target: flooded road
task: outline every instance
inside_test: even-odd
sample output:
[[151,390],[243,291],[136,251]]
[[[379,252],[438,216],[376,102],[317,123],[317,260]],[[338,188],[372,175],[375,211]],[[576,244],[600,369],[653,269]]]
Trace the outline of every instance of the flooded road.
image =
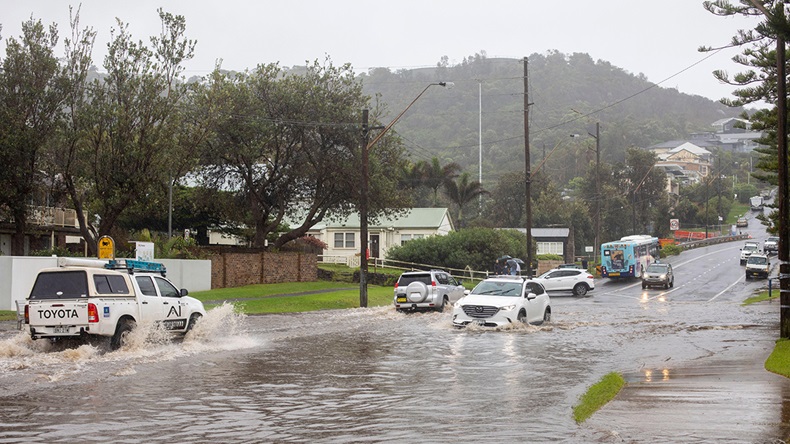
[[[143,333],[130,348],[108,354],[100,345],[59,350],[14,331],[0,331],[0,443],[149,442],[457,442],[769,442],[789,436],[782,409],[790,388],[783,377],[758,372],[778,336],[779,303],[741,307],[739,302],[765,282],[736,282],[741,271],[730,245],[685,253],[675,260],[676,289],[644,291],[637,285],[599,281],[591,297],[552,296],[553,321],[541,327],[521,326],[499,330],[453,329],[449,313],[401,314],[388,307],[296,314],[241,317],[226,306],[211,312],[190,338],[174,341]],[[572,408],[586,389],[612,370],[621,372],[630,383],[617,399],[581,426],[572,421]],[[697,277],[701,273],[719,277],[705,281]]]

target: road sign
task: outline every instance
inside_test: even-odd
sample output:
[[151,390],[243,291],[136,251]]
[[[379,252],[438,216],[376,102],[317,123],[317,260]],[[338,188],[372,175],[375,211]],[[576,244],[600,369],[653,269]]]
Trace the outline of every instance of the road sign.
[[115,259],[115,247],[114,240],[109,236],[104,235],[98,239],[98,259]]
[[670,230],[674,231],[679,229],[679,219],[670,219]]

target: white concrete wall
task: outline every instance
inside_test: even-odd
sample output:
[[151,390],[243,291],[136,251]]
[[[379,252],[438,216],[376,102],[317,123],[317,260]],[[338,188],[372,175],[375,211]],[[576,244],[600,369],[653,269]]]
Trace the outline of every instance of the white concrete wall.
[[[32,287],[38,272],[44,268],[57,267],[57,257],[4,256],[0,256],[0,310],[16,310],[15,301],[26,299]],[[167,269],[167,277],[179,288],[185,288],[191,292],[211,290],[211,261],[205,260],[155,259],[155,261],[163,263]]]

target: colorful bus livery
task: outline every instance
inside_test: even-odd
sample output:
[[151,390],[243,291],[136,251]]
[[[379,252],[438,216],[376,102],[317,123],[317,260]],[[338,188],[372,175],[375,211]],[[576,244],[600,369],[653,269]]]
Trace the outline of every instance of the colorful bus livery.
[[624,237],[617,241],[601,244],[601,277],[618,278],[639,278],[648,266],[656,261],[659,256],[659,238],[646,235],[634,235]]

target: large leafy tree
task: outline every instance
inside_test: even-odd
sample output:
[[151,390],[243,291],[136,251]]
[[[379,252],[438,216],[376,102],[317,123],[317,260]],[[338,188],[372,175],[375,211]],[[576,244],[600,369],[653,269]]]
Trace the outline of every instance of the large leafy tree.
[[5,206],[13,218],[15,229],[12,241],[12,255],[24,255],[24,240],[29,212],[28,205],[36,191],[42,188],[43,180],[41,154],[54,135],[63,97],[63,84],[59,64],[54,52],[58,39],[57,29],[54,24],[47,28],[38,20],[32,19],[22,24],[22,35],[18,38],[9,38],[0,73],[0,166],[0,207]]
[[185,19],[159,10],[159,14],[162,24],[162,35],[150,39],[150,47],[139,41],[134,41],[126,25],[119,21],[117,29],[113,29],[104,66],[108,75],[86,82],[86,65],[89,61],[84,45],[92,41],[89,35],[82,36],[69,59],[75,64],[71,74],[72,89],[68,104],[69,117],[62,133],[62,149],[54,156],[66,189],[77,211],[81,231],[91,252],[95,252],[98,237],[110,233],[123,213],[170,180],[175,171],[184,171],[181,163],[190,160],[183,147],[194,145],[195,134],[186,134],[193,127],[183,119],[182,107],[188,98],[188,86],[182,82],[183,62],[192,57],[195,43],[185,38]]
[[[350,66],[335,67],[329,62],[323,65],[315,62],[302,72],[288,72],[275,64],[261,65],[251,72],[232,74],[215,71],[209,81],[208,96],[221,112],[211,137],[205,143],[202,152],[202,176],[208,186],[231,190],[245,197],[248,209],[245,222],[255,229],[254,246],[262,246],[268,235],[279,230],[286,221],[297,223],[276,239],[276,248],[303,235],[324,217],[345,215],[354,209],[359,197],[361,146],[362,140],[360,111],[367,106],[369,100],[363,94]],[[398,175],[389,173],[403,168],[402,150],[387,136],[370,150],[370,177],[369,206],[373,217],[389,208],[400,207],[407,200],[406,190],[398,187]]]

